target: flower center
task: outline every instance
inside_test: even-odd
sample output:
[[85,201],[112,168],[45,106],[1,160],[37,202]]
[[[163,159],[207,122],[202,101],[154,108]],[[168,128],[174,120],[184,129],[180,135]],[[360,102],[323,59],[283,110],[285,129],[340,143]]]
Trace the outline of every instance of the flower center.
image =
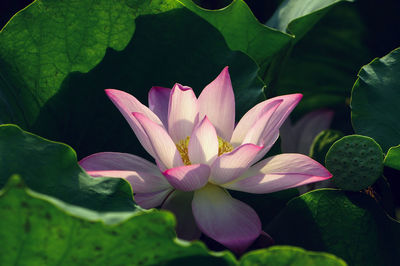
[[233,146],[228,142],[220,137],[216,137],[218,138],[218,145],[219,143],[218,152],[218,156],[220,156],[225,153],[231,152],[233,150]]
[[179,141],[176,145],[177,148],[181,156],[182,160],[185,165],[191,165],[191,163],[188,154],[188,146],[190,138],[189,136],[184,139]]
[[[191,165],[191,164],[188,153],[188,146],[190,138],[189,136],[184,139],[180,140],[176,145],[177,149],[179,152],[181,156],[182,160],[185,165]],[[218,156],[220,156],[225,153],[231,152],[233,150],[233,146],[230,143],[218,136]]]

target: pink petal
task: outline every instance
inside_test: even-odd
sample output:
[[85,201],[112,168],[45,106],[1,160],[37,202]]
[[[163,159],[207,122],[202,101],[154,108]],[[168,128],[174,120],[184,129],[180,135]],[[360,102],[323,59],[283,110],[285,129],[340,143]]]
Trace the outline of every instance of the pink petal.
[[275,111],[282,102],[282,100],[267,100],[263,102],[258,104],[247,112],[240,120],[236,126],[230,141],[233,146],[236,147],[243,143],[243,141],[250,130],[263,116],[267,123],[270,117]]
[[107,95],[116,106],[123,115],[135,133],[140,142],[149,154],[155,157],[155,154],[152,148],[149,140],[143,129],[136,119],[132,115],[133,112],[138,112],[143,114],[149,119],[158,125],[163,126],[159,118],[148,108],[144,105],[139,102],[135,97],[125,92],[119,90],[111,89],[104,90]]
[[218,135],[225,140],[230,140],[234,128],[235,118],[235,102],[234,95],[228,69],[228,67],[225,67],[217,78],[204,88],[198,99],[199,107],[200,119],[207,115],[211,122],[215,127]]
[[[277,100],[271,102],[264,111],[262,114],[260,111],[260,115],[259,117],[254,123],[246,134],[244,138],[242,143],[252,143],[256,145],[264,145],[264,137],[265,133],[269,128],[269,123],[271,119],[272,119],[275,112],[282,102],[282,100]],[[267,145],[271,146],[274,144],[272,143],[266,143]]]
[[79,163],[81,167],[87,171],[102,170],[125,170],[143,172],[155,174],[161,174],[157,166],[150,162],[140,157],[130,154],[126,153],[110,152],[102,152],[93,154],[82,159]]
[[168,197],[163,204],[161,208],[172,212],[175,216],[177,222],[176,227],[176,232],[178,237],[185,240],[192,240],[200,238],[201,233],[195,222],[192,211],[192,207],[191,205],[193,197],[193,192],[186,192],[175,190]]
[[171,187],[170,189],[166,189],[161,191],[149,193],[137,193],[134,195],[134,199],[137,204],[141,207],[147,209],[154,208],[160,206],[168,196],[173,190]]
[[269,193],[295,187],[314,182],[325,180],[331,178],[332,176],[330,172],[320,164],[307,156],[300,154],[282,154],[270,157],[258,163],[250,168],[239,181],[235,181],[222,185],[229,189],[253,193]]
[[188,144],[188,150],[189,158],[192,164],[201,163],[211,164],[215,159],[218,155],[218,149],[219,145],[216,130],[206,116],[205,116],[202,122],[197,125],[193,131]]
[[277,130],[273,132],[272,132],[269,138],[270,138],[269,143],[268,145],[264,146],[263,147],[260,151],[256,156],[252,162],[251,165],[257,162],[265,156],[274,144],[279,137],[279,131]]
[[298,137],[297,147],[296,152],[308,155],[310,150],[311,145],[315,137],[322,131],[329,128],[334,115],[333,111],[325,110],[319,110],[309,113],[300,119],[295,125],[293,129],[295,133]]
[[198,121],[198,108],[196,96],[191,88],[183,86],[179,84],[175,84],[171,92],[169,103],[168,116],[168,131],[171,137],[175,143],[186,138],[191,135],[193,128]]
[[133,113],[133,117],[138,120],[138,121],[143,128],[146,134],[149,139],[151,146],[159,162],[161,162],[166,169],[172,168],[178,166],[182,166],[183,164],[180,154],[171,138],[165,130],[165,129],[152,121],[142,114],[140,113]]
[[168,128],[168,111],[169,101],[171,90],[172,89],[161,87],[152,87],[149,92],[148,97],[149,107],[151,111],[152,111],[159,117],[163,124],[165,128]]
[[144,172],[140,172],[124,170],[93,170],[91,171],[87,171],[88,174],[94,177],[113,177],[122,178],[129,182],[131,186],[134,193],[147,193],[154,192],[166,189],[171,187],[169,183],[165,179],[163,176],[158,175],[154,175]]
[[223,184],[231,181],[237,178],[246,171],[255,157],[262,148],[263,147],[252,144],[243,144],[231,152],[230,153],[226,153],[218,157],[214,162],[211,167],[211,172],[210,179],[213,183],[218,184]]
[[231,197],[228,192],[217,186],[210,184],[199,190],[195,191],[192,206],[193,212],[197,225],[203,233],[234,251],[240,254],[246,250],[259,235],[261,232],[261,223],[255,211],[250,207],[244,203]]
[[285,95],[272,98],[278,100],[284,100],[282,102],[274,113],[270,120],[261,137],[263,140],[263,145],[267,147],[267,146],[271,147],[275,142],[279,133],[279,129],[280,127],[292,111],[297,105],[302,98],[302,94],[292,94],[288,95]]
[[179,190],[186,191],[191,191],[196,190],[204,186],[208,181],[210,173],[210,166],[203,164],[192,164],[194,165],[189,165],[173,168],[166,170],[163,174],[173,187]]
[[103,152],[101,153],[97,153],[84,158],[79,162],[80,166],[86,170],[89,175],[96,177],[102,176],[107,177],[117,177],[126,179],[130,184],[134,193],[150,193],[171,188],[170,184],[165,179],[161,174],[157,166],[140,157],[131,154],[112,152]]
[[133,96],[125,92],[120,90],[110,89],[106,89],[105,91],[107,95],[116,106],[121,112],[129,123],[131,119],[131,114],[134,112],[142,113],[144,115],[154,122],[162,126],[162,123],[158,117],[146,106],[141,103]]
[[239,122],[235,129],[235,130],[231,139],[231,143],[235,146],[242,144],[246,136],[257,120],[261,117],[263,113],[268,112],[270,108],[274,108],[275,104],[277,104],[272,102],[278,101],[282,101],[278,107],[268,120],[268,124],[266,126],[262,136],[261,137],[264,147],[273,145],[270,143],[276,140],[276,132],[290,113],[302,98],[302,94],[292,94],[275,97],[270,99],[262,102],[258,104],[246,113]]

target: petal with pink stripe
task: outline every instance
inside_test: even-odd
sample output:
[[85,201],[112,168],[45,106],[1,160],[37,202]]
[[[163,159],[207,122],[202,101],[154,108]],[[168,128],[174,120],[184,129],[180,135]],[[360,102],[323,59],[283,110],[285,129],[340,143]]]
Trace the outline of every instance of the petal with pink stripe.
[[230,153],[226,153],[218,157],[214,162],[211,167],[211,172],[210,179],[213,183],[217,184],[221,184],[229,182],[237,178],[247,170],[251,163],[258,153],[263,147],[252,144],[243,144],[231,152]]
[[144,130],[140,124],[132,115],[133,112],[141,113],[149,119],[155,123],[163,127],[161,120],[147,107],[139,102],[135,97],[125,92],[119,90],[111,89],[104,90],[107,95],[116,106],[125,118],[135,133],[138,139],[142,145],[151,156],[155,157],[155,154],[153,150],[149,140]]
[[195,164],[191,165],[187,165],[169,169],[164,172],[163,174],[170,184],[174,187],[179,190],[186,191],[191,191],[199,189],[205,185],[208,181],[210,173],[210,166],[203,164]]
[[120,90],[110,89],[106,89],[105,91],[107,95],[120,111],[129,123],[130,122],[132,113],[135,112],[141,113],[147,117],[151,120],[159,125],[163,125],[161,121],[156,114],[151,111],[148,107],[144,105],[133,96],[130,94]]
[[146,172],[156,174],[161,174],[157,166],[154,164],[138,156],[126,153],[112,152],[102,152],[100,153],[96,153],[86,157],[79,161],[80,166],[87,171],[102,170],[126,170],[133,171]]
[[279,133],[279,129],[284,122],[302,98],[302,94],[291,94],[289,95],[285,95],[271,98],[277,100],[282,100],[282,102],[277,109],[273,114],[261,136],[262,142],[265,146],[272,146],[276,140],[276,137]]
[[282,100],[267,100],[257,105],[248,111],[240,120],[236,126],[230,141],[232,145],[236,147],[243,143],[243,141],[248,133],[249,133],[252,127],[259,121],[261,117],[264,117],[265,123],[267,123],[274,112],[277,108],[282,102]]
[[131,185],[134,193],[140,192],[141,193],[147,193],[162,190],[170,187],[169,183],[161,173],[157,166],[151,163],[146,160],[132,154],[112,152],[104,152],[91,155],[83,159],[79,162],[80,166],[86,170],[88,174],[94,177],[113,177],[122,178],[128,181]]
[[218,154],[218,149],[219,145],[216,130],[206,116],[205,116],[202,122],[198,124],[193,131],[189,141],[188,148],[188,153],[190,161],[193,164],[201,163],[210,164],[217,158]]
[[279,128],[294,108],[302,98],[302,94],[290,94],[276,97],[269,99],[258,104],[248,111],[241,119],[236,127],[231,140],[232,145],[237,146],[243,143],[243,141],[256,121],[258,121],[265,112],[270,112],[270,108],[275,108],[277,100],[281,102],[274,112],[270,113],[269,119],[266,119],[268,123],[264,128],[265,128],[261,137],[264,146],[268,146],[274,139],[276,135],[275,132],[279,130]]
[[300,154],[292,154],[282,154],[270,157],[260,162],[253,166],[239,179],[223,185],[225,187],[229,189],[258,194],[269,193],[303,185],[328,179],[332,177],[332,175],[327,169],[317,162],[307,156]]
[[168,130],[169,134],[175,143],[186,138],[191,135],[193,129],[195,125],[198,121],[198,108],[197,99],[192,89],[188,87],[183,86],[179,84],[175,84],[171,92],[169,103],[168,116]]
[[200,119],[207,115],[209,119],[216,129],[218,136],[219,136],[226,140],[230,139],[234,128],[235,120],[235,100],[230,77],[228,71],[228,67],[225,67],[216,79],[204,88],[198,99]]
[[164,128],[155,123],[142,114],[140,113],[133,113],[133,117],[138,120],[138,121],[143,128],[150,142],[152,148],[159,162],[161,162],[166,169],[172,168],[183,165],[183,163],[179,152],[177,149],[175,144]]
[[282,100],[277,100],[272,102],[268,106],[268,107],[264,109],[262,113],[260,113],[259,117],[254,123],[245,136],[242,143],[252,143],[256,145],[261,145],[272,146],[273,143],[264,143],[264,139],[263,137],[269,125],[269,123],[273,116],[275,112],[282,102]]

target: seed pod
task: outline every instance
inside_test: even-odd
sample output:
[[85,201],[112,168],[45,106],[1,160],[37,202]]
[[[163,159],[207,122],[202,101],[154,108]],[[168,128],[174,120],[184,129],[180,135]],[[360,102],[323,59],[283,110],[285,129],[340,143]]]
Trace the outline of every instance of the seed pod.
[[381,148],[375,140],[369,137],[358,135],[350,135],[342,138],[333,144],[326,155],[325,162],[326,167],[333,175],[332,181],[341,189],[353,191],[358,191],[366,188],[372,185],[382,175],[383,169],[383,153]]

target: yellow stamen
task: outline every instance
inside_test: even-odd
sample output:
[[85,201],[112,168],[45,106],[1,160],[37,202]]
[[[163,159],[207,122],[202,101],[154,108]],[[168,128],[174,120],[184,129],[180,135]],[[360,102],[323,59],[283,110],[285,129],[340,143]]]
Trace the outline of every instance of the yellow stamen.
[[188,153],[188,146],[190,138],[189,136],[185,138],[187,139],[180,140],[176,145],[177,148],[181,156],[182,160],[185,165],[191,165],[191,164]]
[[[177,148],[181,156],[184,165],[191,165],[191,162],[189,158],[188,151],[188,146],[190,138],[189,136],[184,139],[180,140],[176,145]],[[218,156],[220,156],[225,153],[231,152],[233,150],[233,146],[230,143],[218,136]]]
[[218,152],[218,156],[220,156],[225,153],[231,152],[233,150],[233,146],[231,144],[220,137],[218,135],[218,145],[219,143]]

